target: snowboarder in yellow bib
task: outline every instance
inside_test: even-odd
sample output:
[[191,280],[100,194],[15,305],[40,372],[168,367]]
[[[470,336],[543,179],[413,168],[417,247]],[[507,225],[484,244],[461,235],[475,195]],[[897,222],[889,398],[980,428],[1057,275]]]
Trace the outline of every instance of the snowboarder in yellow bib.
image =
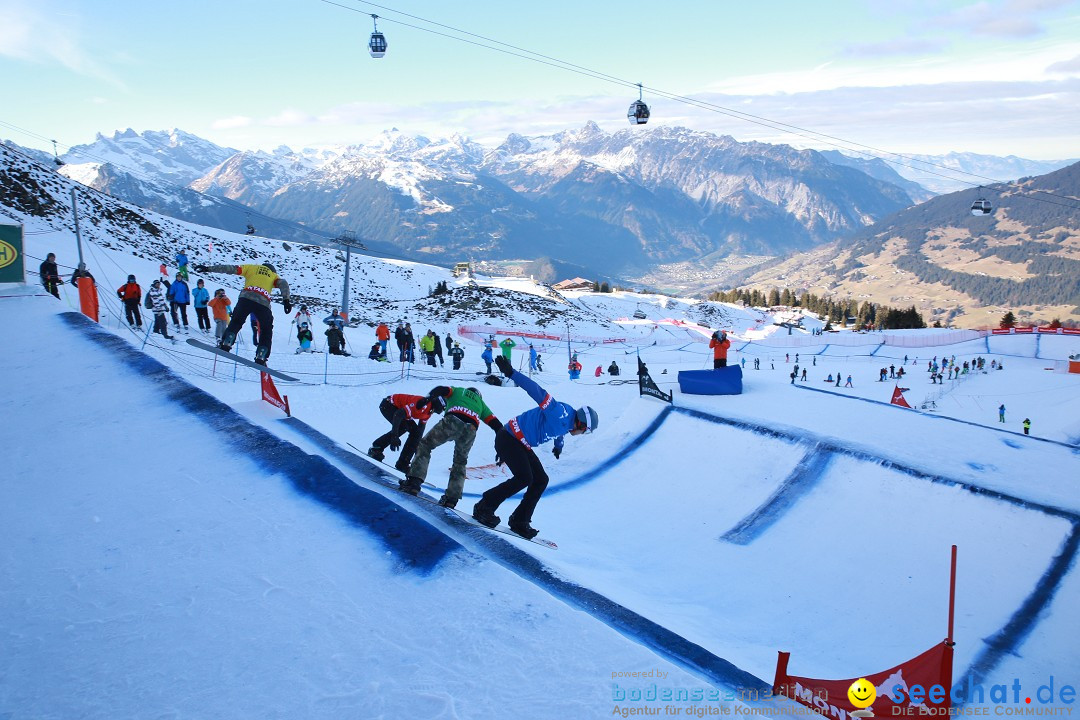
[[271,308],[271,293],[275,287],[281,292],[285,314],[290,313],[292,308],[288,283],[277,275],[275,267],[269,263],[260,264],[230,265],[217,265],[196,268],[201,272],[212,272],[241,275],[244,279],[244,287],[240,294],[229,324],[224,333],[217,347],[228,352],[234,344],[237,332],[242,328],[249,315],[255,315],[260,328],[259,341],[256,350],[254,361],[264,366],[271,352],[273,331],[273,314]]

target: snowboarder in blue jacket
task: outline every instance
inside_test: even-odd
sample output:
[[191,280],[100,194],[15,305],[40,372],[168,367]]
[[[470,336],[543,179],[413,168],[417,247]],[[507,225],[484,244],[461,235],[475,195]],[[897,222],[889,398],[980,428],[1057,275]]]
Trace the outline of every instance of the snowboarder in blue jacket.
[[187,308],[191,301],[191,293],[188,285],[181,273],[178,272],[174,282],[169,286],[166,294],[167,298],[170,302],[170,311],[174,327],[178,332],[180,329],[180,320],[177,315],[177,309],[179,309],[183,324],[183,328],[186,333],[188,326]]
[[497,356],[494,360],[500,371],[528,393],[538,406],[519,415],[508,422],[496,433],[495,446],[497,456],[512,472],[511,478],[485,492],[473,509],[473,517],[484,526],[495,527],[501,520],[495,513],[500,504],[524,488],[524,497],[509,519],[509,527],[514,532],[531,540],[538,532],[530,523],[536,506],[548,483],[548,476],[534,449],[554,438],[553,454],[558,460],[564,447],[563,435],[580,435],[593,431],[598,425],[598,416],[595,410],[587,406],[576,409],[568,404],[556,401],[550,394],[525,374],[515,372],[509,360],[502,356]]

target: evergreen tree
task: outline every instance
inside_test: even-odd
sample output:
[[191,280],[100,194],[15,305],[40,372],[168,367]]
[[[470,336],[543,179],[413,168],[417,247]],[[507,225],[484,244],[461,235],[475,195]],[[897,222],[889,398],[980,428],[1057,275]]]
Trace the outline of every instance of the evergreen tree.
[[1001,319],[999,324],[1000,328],[1005,329],[1011,328],[1015,327],[1016,323],[1016,318],[1012,311],[1008,311]]

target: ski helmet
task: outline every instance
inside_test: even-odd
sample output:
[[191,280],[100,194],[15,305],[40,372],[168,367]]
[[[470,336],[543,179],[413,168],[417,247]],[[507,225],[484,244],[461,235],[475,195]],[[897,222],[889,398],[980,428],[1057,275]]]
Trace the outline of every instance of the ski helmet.
[[274,265],[268,262],[266,262],[262,264],[267,268],[272,272],[276,273],[276,269]]
[[475,387],[469,387],[465,390],[475,393],[478,396],[482,397],[480,390]]
[[446,406],[446,402],[445,397],[439,396],[432,399],[431,404],[432,412],[437,413],[441,413],[445,410]]
[[584,429],[586,433],[594,431],[598,425],[598,415],[596,411],[589,406],[584,406],[576,410],[575,417],[575,426]]

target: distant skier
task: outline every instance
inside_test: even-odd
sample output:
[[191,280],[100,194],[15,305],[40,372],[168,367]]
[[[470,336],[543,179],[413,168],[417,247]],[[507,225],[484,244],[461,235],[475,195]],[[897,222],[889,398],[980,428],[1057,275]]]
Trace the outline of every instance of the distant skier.
[[469,453],[474,443],[479,423],[483,422],[497,433],[503,425],[486,404],[479,390],[473,387],[468,388],[439,386],[429,391],[426,401],[433,402],[440,398],[445,400],[446,406],[443,417],[420,442],[416,454],[408,470],[406,480],[399,483],[399,490],[417,496],[427,475],[432,452],[436,448],[445,443],[453,441],[455,445],[452,465],[446,491],[438,503],[453,509],[462,496]]
[[184,281],[189,281],[188,265],[189,261],[185,251],[182,250],[176,254],[175,259],[178,269],[178,275],[183,277]]
[[383,321],[377,325],[375,333],[377,341],[380,347],[380,353],[383,358],[387,357],[387,346],[390,335],[389,327]]
[[[414,454],[421,440],[426,423],[433,413],[442,413],[447,406],[444,398],[438,397],[430,401],[424,396],[405,394],[392,394],[382,399],[379,409],[384,418],[392,424],[390,430],[373,441],[368,451],[369,456],[379,461],[384,461],[384,452],[387,447],[393,452],[401,448],[401,452],[395,466],[400,472],[407,473]],[[402,449],[400,436],[408,432],[408,437]]]
[[241,292],[230,322],[219,344],[220,348],[226,351],[231,350],[238,332],[243,326],[249,315],[256,317],[259,324],[259,338],[254,359],[257,364],[266,365],[272,349],[273,329],[273,313],[271,309],[270,295],[275,287],[279,290],[282,296],[285,313],[290,314],[292,309],[288,283],[277,275],[275,267],[269,263],[260,264],[230,265],[215,265],[200,269],[204,272],[212,272],[234,274],[243,276],[245,287]]
[[713,333],[709,346],[713,351],[714,359],[714,369],[726,367],[727,363],[727,352],[731,344],[727,337],[725,331],[718,330]]
[[533,344],[529,344],[529,368],[532,373],[538,371],[537,362],[538,355]]
[[518,384],[539,405],[510,420],[496,433],[495,444],[496,454],[512,472],[511,478],[486,491],[473,509],[473,517],[479,522],[489,527],[496,527],[501,519],[494,514],[502,503],[521,490],[525,490],[524,497],[509,518],[508,525],[513,532],[531,540],[539,532],[530,525],[537,504],[548,484],[548,476],[534,449],[550,440],[554,440],[553,454],[558,460],[564,447],[564,434],[579,435],[594,431],[598,424],[598,415],[590,406],[584,406],[576,409],[570,405],[557,401],[544,389],[524,374],[515,372],[509,360],[499,356],[495,362],[503,374]]

